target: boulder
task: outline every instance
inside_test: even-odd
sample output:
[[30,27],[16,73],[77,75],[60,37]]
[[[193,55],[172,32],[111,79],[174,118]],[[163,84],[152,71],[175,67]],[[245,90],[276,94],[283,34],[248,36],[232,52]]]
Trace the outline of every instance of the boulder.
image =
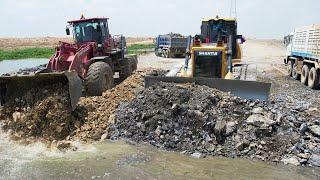
[[318,125],[314,125],[309,127],[310,132],[316,136],[319,136],[320,138],[320,126]]
[[253,109],[252,112],[254,114],[263,114],[263,108],[259,107],[257,107]]
[[309,159],[309,163],[312,165],[320,167],[320,154],[315,154],[311,155],[311,157]]
[[228,136],[232,134],[237,128],[237,122],[231,121],[232,122],[228,122],[226,125],[226,133],[225,131],[226,136]]
[[259,114],[254,114],[250,116],[249,116],[245,122],[250,125],[251,125],[259,127],[268,127],[273,125],[276,124],[276,121],[274,121],[267,117],[263,115]]
[[300,165],[300,163],[298,159],[299,158],[293,157],[288,157],[290,158],[285,158],[281,160],[285,165],[289,165],[287,164],[298,166]]

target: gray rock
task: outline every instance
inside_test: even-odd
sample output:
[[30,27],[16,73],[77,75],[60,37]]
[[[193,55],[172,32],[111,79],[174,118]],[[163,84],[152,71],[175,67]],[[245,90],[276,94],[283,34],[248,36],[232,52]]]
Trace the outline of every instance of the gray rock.
[[261,127],[263,126],[264,127],[268,127],[273,125],[276,124],[276,121],[274,121],[267,117],[263,115],[259,114],[255,114],[250,116],[249,116],[245,122],[250,125]]
[[253,109],[252,112],[254,114],[263,114],[263,108],[259,107],[257,107]]
[[202,158],[203,156],[200,152],[196,152],[190,155],[193,157],[196,158]]
[[249,146],[250,142],[246,140],[242,141],[236,144],[235,149],[239,151],[241,151],[247,147]]
[[303,123],[303,125],[302,123],[299,130],[301,135],[302,134],[303,134],[307,131],[308,127],[307,123]]
[[309,163],[312,165],[320,167],[320,154],[315,154],[311,155],[311,157],[309,159]]
[[287,164],[298,166],[300,165],[300,160],[299,162],[298,158],[294,157],[288,157],[290,158],[285,158],[281,160],[285,165],[289,165]]
[[237,127],[237,122],[236,122],[230,121],[232,122],[228,122],[226,125],[226,133],[225,131],[226,136],[228,136],[232,134],[234,131],[235,133],[235,131]]
[[314,126],[310,126],[309,129],[311,133],[317,136],[320,136],[320,126],[318,125],[312,125]]
[[214,133],[218,141],[222,141],[224,137],[223,136],[225,135],[226,127],[226,121],[222,120],[221,121],[217,121],[215,126],[214,129]]

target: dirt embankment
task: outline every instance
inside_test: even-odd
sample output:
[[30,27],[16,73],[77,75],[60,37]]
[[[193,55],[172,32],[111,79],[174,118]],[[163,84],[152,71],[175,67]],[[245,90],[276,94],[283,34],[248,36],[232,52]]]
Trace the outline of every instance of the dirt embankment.
[[119,85],[112,89],[105,92],[102,97],[85,97],[80,100],[78,108],[73,113],[71,110],[68,91],[67,87],[60,84],[49,85],[42,87],[31,88],[25,95],[20,98],[16,98],[6,103],[4,107],[0,111],[0,118],[3,129],[11,133],[13,139],[26,141],[26,143],[31,143],[37,141],[42,141],[46,143],[50,143],[54,141],[71,140],[89,141],[94,140],[100,140],[106,130],[108,122],[112,120],[113,114],[119,104],[123,102],[132,100],[135,96],[135,91],[143,86],[143,81],[144,71],[138,71]]
[[[57,46],[59,41],[68,42],[70,43],[73,42],[73,39],[69,37],[35,37],[33,38],[0,38],[0,49],[10,50],[11,49],[15,49],[34,48],[38,47],[42,48],[45,47],[49,48],[53,48]],[[153,42],[153,38],[147,37],[127,37],[126,40],[128,45],[135,44],[148,44]]]

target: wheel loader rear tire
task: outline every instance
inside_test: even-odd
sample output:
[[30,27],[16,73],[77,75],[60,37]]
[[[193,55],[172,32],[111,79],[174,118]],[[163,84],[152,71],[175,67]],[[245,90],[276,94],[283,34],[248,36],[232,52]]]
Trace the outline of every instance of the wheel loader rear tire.
[[121,82],[122,81],[126,79],[127,77],[131,76],[133,71],[132,60],[129,60],[132,58],[125,58],[122,60],[122,64],[123,68],[121,72],[119,74]]
[[317,68],[313,67],[312,67],[309,72],[308,81],[308,86],[313,89],[318,89],[320,85],[319,84],[320,72],[315,69]]
[[103,92],[107,90],[112,88],[114,85],[113,71],[109,64],[108,64],[104,62],[95,62],[89,66],[89,67],[86,79],[85,77],[86,94],[90,96],[101,96]]
[[136,71],[137,70],[137,66],[138,62],[136,58],[133,57],[131,58],[130,59],[132,67],[132,72]]
[[310,69],[308,65],[304,65],[302,69],[301,78],[301,83],[305,85],[308,85],[308,81],[309,71]]

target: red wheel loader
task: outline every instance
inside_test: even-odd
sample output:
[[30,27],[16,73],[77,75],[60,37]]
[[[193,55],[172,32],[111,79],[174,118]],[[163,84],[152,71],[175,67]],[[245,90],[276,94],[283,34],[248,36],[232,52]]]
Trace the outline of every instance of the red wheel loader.
[[4,76],[0,77],[0,101],[3,106],[10,98],[14,98],[21,96],[32,87],[36,87],[56,83],[63,83],[69,87],[69,91],[72,109],[75,109],[77,103],[83,92],[87,95],[92,96],[100,96],[104,91],[113,87],[115,81],[114,76],[117,72],[119,81],[126,79],[137,67],[137,55],[126,55],[127,51],[125,36],[110,36],[108,25],[108,18],[93,18],[87,19],[82,16],[79,20],[69,21],[66,30],[68,36],[72,30],[74,39],[74,43],[59,42],[54,55],[50,59],[45,70],[28,75],[16,76]]

